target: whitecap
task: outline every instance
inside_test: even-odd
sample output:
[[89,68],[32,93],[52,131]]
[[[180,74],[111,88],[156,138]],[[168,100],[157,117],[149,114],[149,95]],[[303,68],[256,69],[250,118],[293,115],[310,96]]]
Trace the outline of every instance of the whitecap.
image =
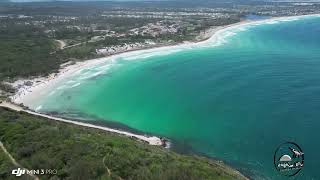
[[76,82],[77,81],[71,80],[70,80],[65,83],[67,84],[72,84]]
[[61,90],[66,88],[66,86],[62,85],[63,86],[59,86],[57,89],[57,90]]
[[82,84],[81,83],[77,83],[73,85],[69,88],[73,88],[78,86]]
[[47,95],[49,96],[53,96],[51,95],[55,94],[56,91],[52,91]]
[[42,105],[38,106],[35,110],[36,111],[38,111],[42,109]]

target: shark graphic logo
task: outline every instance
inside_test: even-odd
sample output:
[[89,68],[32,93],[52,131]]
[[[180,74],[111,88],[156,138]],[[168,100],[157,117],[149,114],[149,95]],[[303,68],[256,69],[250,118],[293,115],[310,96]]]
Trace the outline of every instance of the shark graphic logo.
[[304,165],[304,154],[302,150],[298,144],[291,142],[286,142],[282,144],[276,149],[274,156],[274,164],[277,171],[286,176],[294,176],[298,174],[302,169]]

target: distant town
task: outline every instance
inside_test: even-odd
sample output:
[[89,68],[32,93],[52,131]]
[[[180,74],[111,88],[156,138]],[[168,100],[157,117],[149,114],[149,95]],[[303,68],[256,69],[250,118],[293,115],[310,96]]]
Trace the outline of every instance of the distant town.
[[[120,72],[118,76],[112,73],[91,72],[91,67],[106,68],[111,58],[98,59],[108,56],[129,51],[166,46],[160,53],[172,49],[171,45],[204,41],[213,36],[215,32],[229,32],[229,26],[241,27],[251,21],[282,17],[270,22],[286,19],[300,19],[285,17],[315,14],[320,14],[320,2],[298,2],[246,1],[200,0],[116,2],[72,2],[49,0],[43,2],[21,3],[13,3],[8,0],[0,0],[0,179],[15,179],[17,175],[24,179],[66,179],[77,180],[100,179],[130,179],[134,180],[167,179],[189,180],[200,179],[220,179],[231,180],[264,179],[264,173],[267,180],[278,176],[268,177],[273,159],[273,149],[280,140],[284,140],[282,127],[277,129],[279,122],[286,125],[293,124],[286,129],[304,128],[305,132],[316,132],[305,128],[318,125],[310,124],[319,102],[316,80],[318,69],[314,68],[319,56],[316,36],[320,26],[314,26],[313,31],[305,31],[312,41],[310,45],[298,36],[303,33],[295,29],[283,28],[282,34],[271,32],[280,40],[265,45],[264,39],[250,38],[255,36],[244,36],[245,41],[237,40],[237,44],[246,45],[238,49],[226,48],[212,56],[210,47],[199,58],[198,54],[185,53],[190,59],[177,56],[177,63],[173,57],[170,62],[182,64],[180,68],[167,62],[157,62],[141,68],[130,66],[128,74]],[[26,100],[33,102],[50,97],[57,106],[47,111],[39,111],[46,106],[37,104],[34,109]],[[287,29],[297,32],[287,37],[290,41],[283,45],[293,44],[291,40],[297,38],[293,48],[282,48],[277,44],[285,40],[278,37],[288,34]],[[290,135],[289,139],[308,139],[311,134],[302,132],[301,138],[295,138]],[[310,110],[311,114],[294,114],[299,109]],[[307,117],[306,124],[297,121],[294,117]],[[275,133],[268,137],[267,129],[275,129]],[[314,143],[302,142],[305,148],[310,143],[309,151]],[[95,77],[104,75],[107,83]],[[315,23],[306,23],[302,17],[304,25],[319,25]],[[316,161],[311,158],[307,161],[312,165]],[[296,29],[309,30],[313,28],[300,27]],[[93,90],[90,95],[82,92]],[[274,105],[274,110],[279,107],[279,111],[270,111]],[[106,116],[110,111],[116,115]],[[300,60],[306,58],[307,65]],[[85,89],[87,85],[97,87]],[[300,47],[304,48],[309,51],[300,51]],[[288,67],[286,63],[290,64],[289,69],[279,69]],[[120,56],[114,59],[127,59]],[[112,109],[114,104],[120,108]],[[219,39],[219,33],[213,39]],[[273,38],[267,34],[264,38]],[[305,100],[311,104],[302,104]],[[269,160],[262,159],[265,155]],[[135,75],[140,78],[130,78]],[[320,179],[311,177],[306,179]],[[121,81],[127,78],[128,82]],[[81,84],[81,88],[75,88]]]
[[[57,71],[61,64],[69,64],[79,61],[116,54],[127,51],[182,43],[188,41],[200,41],[209,38],[212,29],[246,20],[248,20],[248,16],[254,16],[267,18],[283,16],[293,16],[320,13],[320,3],[301,3],[291,2],[276,3],[228,4],[212,4],[207,7],[196,7],[186,4],[173,6],[169,3],[157,4],[143,3],[132,5],[117,3],[80,3],[74,4],[66,2],[46,3],[2,3],[0,10],[0,53],[4,55],[5,60],[0,75],[0,80],[12,81],[20,77],[45,75]],[[7,83],[0,83],[2,97],[15,92]],[[23,57],[26,68],[22,72],[13,62],[7,63],[10,59],[19,64]],[[51,65],[44,67],[45,61]],[[27,63],[29,58],[34,63]]]

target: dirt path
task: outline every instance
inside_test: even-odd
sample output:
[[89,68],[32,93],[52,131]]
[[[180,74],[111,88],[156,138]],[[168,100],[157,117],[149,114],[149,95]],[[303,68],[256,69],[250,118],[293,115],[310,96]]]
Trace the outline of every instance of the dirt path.
[[86,43],[84,42],[75,44],[67,46],[64,46],[63,50],[64,49],[71,48],[77,46],[79,46]]
[[150,136],[134,134],[129,132],[124,131],[96,125],[75,121],[65,119],[39,113],[28,110],[25,110],[19,106],[16,105],[9,102],[3,101],[5,102],[0,103],[0,107],[5,107],[19,112],[20,111],[28,113],[33,115],[42,117],[61,122],[77,125],[91,128],[98,129],[110,132],[119,134],[124,135],[128,137],[138,139],[148,143],[151,145],[155,145],[159,146],[163,145],[163,140],[162,142],[161,138],[154,136],[150,137]]
[[[21,166],[11,155],[7,150],[1,141],[0,142],[0,147],[5,154],[7,155],[14,166],[22,168],[24,170],[29,171],[29,170]],[[37,180],[38,180],[40,179],[36,176],[32,174],[27,174],[30,176],[34,179]]]
[[59,43],[59,49],[65,49],[63,48],[67,45],[66,44],[64,41],[60,40],[54,40]]

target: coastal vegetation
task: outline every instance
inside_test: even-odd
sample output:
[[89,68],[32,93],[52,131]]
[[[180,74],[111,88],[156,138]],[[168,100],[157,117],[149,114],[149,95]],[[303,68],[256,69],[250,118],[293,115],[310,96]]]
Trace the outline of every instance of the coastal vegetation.
[[[22,27],[13,25],[7,28],[0,28],[0,63],[0,80],[7,80],[12,79],[16,77],[27,77],[40,75],[44,75],[44,76],[58,68],[61,62],[56,58],[49,53],[54,50],[53,41],[44,35],[41,30],[35,27]],[[1,89],[7,90],[4,85],[0,85]]]
[[[282,6],[276,7],[272,4],[267,8],[258,4],[235,4],[231,8],[229,3],[211,3],[203,5],[199,1],[199,7],[195,8],[193,3],[188,2],[179,4],[164,2],[166,3],[152,4],[142,2],[133,4],[110,2],[80,3],[53,2],[51,3],[31,3],[25,4],[3,3],[0,9],[0,81],[12,82],[19,78],[29,78],[37,76],[44,76],[58,71],[61,64],[70,61],[81,61],[131,50],[180,43],[186,41],[200,40],[204,39],[203,35],[209,28],[226,25],[238,22],[247,14],[258,14],[271,16],[309,14],[319,12],[318,5],[292,7],[284,2]],[[12,90],[1,83],[0,90],[13,94]],[[65,47],[61,48],[58,41],[64,43]]]
[[[22,112],[18,113],[4,108],[0,108],[0,138],[7,150],[23,167],[30,169],[47,169],[56,170],[55,174],[46,174],[39,177],[45,179],[75,179],[79,180],[96,179],[135,179],[139,180],[148,179],[245,179],[245,177],[220,162],[215,161],[204,158],[193,156],[180,155],[158,146],[151,146],[145,143],[136,140],[99,130],[76,126],[30,115]],[[1,150],[0,155],[0,179],[10,179],[11,173],[7,172],[12,170],[13,166]]]
[[[234,23],[240,21],[240,14],[224,12],[223,14],[218,14],[212,10],[196,13],[192,10],[176,9],[168,9],[146,8],[130,9],[120,6],[120,8],[97,3],[82,4],[54,3],[54,7],[49,4],[36,3],[24,4],[10,4],[4,4],[0,9],[0,82],[12,82],[21,78],[29,78],[47,75],[59,71],[60,65],[69,61],[81,61],[109,55],[135,49],[139,49],[172,44],[193,40],[202,32],[211,27]],[[0,91],[0,95],[8,93],[9,95],[14,93],[7,83],[0,83],[0,88],[4,93]],[[99,49],[109,49],[109,52],[97,53]]]
[[[9,84],[15,80],[47,75],[58,72],[62,64],[70,61],[74,62],[87,60],[130,50],[153,47],[205,39],[202,35],[210,28],[239,22],[247,13],[272,16],[287,15],[295,15],[319,12],[319,5],[310,7],[306,12],[302,6],[291,11],[287,6],[282,6],[276,9],[269,9],[263,6],[264,10],[259,11],[259,6],[239,6],[219,8],[147,8],[143,6],[134,8],[114,6],[100,6],[100,4],[87,4],[73,5],[61,3],[47,5],[34,3],[13,5],[9,3],[0,7],[0,102],[15,93],[15,89]],[[165,179],[246,179],[241,174],[220,162],[200,157],[181,155],[160,147],[150,146],[143,142],[103,131],[58,122],[23,113],[19,113],[0,107],[0,140],[16,160],[24,167],[31,169],[53,169],[57,172],[41,176],[45,179]],[[0,148],[0,179],[14,179],[10,171],[15,167],[5,153]],[[112,53],[98,53],[100,50],[112,50]]]
[[16,168],[10,160],[8,156],[6,155],[2,149],[0,149],[0,179],[6,179],[10,180],[15,178],[11,175],[11,170],[15,168]]

